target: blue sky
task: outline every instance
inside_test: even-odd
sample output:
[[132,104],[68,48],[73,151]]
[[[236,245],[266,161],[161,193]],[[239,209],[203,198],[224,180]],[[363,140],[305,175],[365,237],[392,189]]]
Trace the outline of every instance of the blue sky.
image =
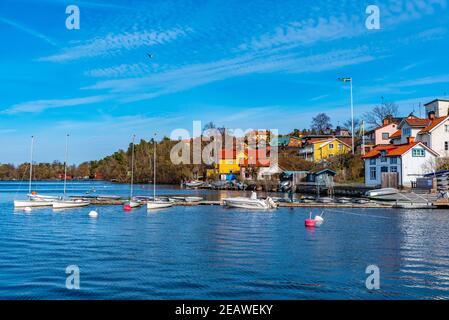
[[[192,120],[209,121],[232,128],[274,128],[286,133],[295,128],[309,128],[311,118],[318,112],[328,112],[336,126],[349,118],[349,91],[347,86],[335,80],[341,76],[353,76],[355,113],[361,115],[380,102],[382,96],[399,104],[402,113],[419,112],[418,105],[437,97],[448,97],[449,81],[448,0],[333,1],[233,1],[125,1],[1,0],[0,5],[0,36],[3,42],[0,51],[0,144],[0,163],[16,163],[28,161],[29,135],[36,135],[36,161],[63,160],[65,133],[71,133],[70,161],[75,163],[100,158],[128,144],[133,133],[139,138],[149,139],[154,131],[167,135],[175,128],[192,129]],[[78,4],[81,14],[80,30],[68,30],[65,26],[65,7],[70,4]],[[371,3],[380,7],[381,30],[369,30],[365,28],[366,8]],[[153,53],[153,59],[148,58],[147,53]]]

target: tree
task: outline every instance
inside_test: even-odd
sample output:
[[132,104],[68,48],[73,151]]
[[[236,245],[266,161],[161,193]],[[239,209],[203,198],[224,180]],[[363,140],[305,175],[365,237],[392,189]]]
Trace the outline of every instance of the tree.
[[381,101],[383,102],[379,105],[375,106],[372,110],[366,113],[364,117],[367,124],[368,125],[372,127],[377,127],[382,125],[384,119],[388,117],[397,117],[398,113],[398,106],[395,102]]
[[320,134],[324,133],[327,129],[331,129],[332,127],[331,120],[329,116],[324,113],[320,113],[312,119],[312,122],[311,129],[319,134]]
[[206,123],[203,128],[203,132],[210,129],[215,129],[216,127],[216,125],[211,121],[207,123]]
[[[360,119],[358,118],[354,118],[354,129],[355,135],[359,135],[361,130],[361,125],[362,123]],[[351,131],[352,129],[352,120],[350,119],[343,123],[343,126]],[[352,136],[352,131],[351,134]]]

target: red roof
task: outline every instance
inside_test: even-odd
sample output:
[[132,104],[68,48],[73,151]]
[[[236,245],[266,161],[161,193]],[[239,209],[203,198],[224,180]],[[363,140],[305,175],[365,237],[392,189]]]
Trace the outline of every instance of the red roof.
[[406,118],[404,119],[406,123],[410,125],[412,127],[427,127],[431,122],[431,120],[425,118],[421,118],[409,117],[411,118]]
[[420,133],[427,133],[429,132],[438,125],[442,122],[448,118],[448,116],[444,116],[446,117],[442,117],[436,118],[430,122],[431,123],[419,132]]
[[376,157],[380,155],[382,151],[385,151],[385,156],[389,157],[400,156],[402,155],[415,146],[419,144],[421,145],[428,150],[434,152],[432,153],[436,153],[426,146],[421,142],[417,141],[412,143],[397,145],[381,145],[377,146],[370,151],[361,158],[372,158]]
[[389,137],[392,139],[401,138],[401,130],[398,130]]

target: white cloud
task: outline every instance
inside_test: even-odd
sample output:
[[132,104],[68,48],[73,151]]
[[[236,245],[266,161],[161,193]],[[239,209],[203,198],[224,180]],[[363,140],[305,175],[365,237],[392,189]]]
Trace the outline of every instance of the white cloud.
[[11,106],[2,112],[4,114],[31,113],[38,113],[48,109],[61,108],[65,107],[74,106],[86,105],[95,103],[107,100],[110,97],[106,96],[97,95],[99,96],[93,96],[80,98],[66,99],[39,100],[33,101],[29,101],[16,104]]
[[76,60],[84,58],[89,58],[101,56],[112,56],[120,54],[124,50],[129,50],[144,46],[148,47],[152,46],[165,44],[174,40],[190,31],[190,29],[184,29],[176,28],[171,30],[161,31],[143,31],[128,33],[114,34],[110,33],[104,37],[100,37],[89,40],[83,44],[63,49],[61,53],[37,59],[41,61],[62,62]]
[[85,75],[92,77],[105,77],[118,78],[126,76],[129,77],[136,77],[140,76],[147,75],[152,69],[149,64],[141,63],[137,63],[133,64],[121,64],[121,65],[104,68],[99,68],[86,71]]
[[337,50],[305,57],[297,54],[286,54],[270,55],[248,54],[240,57],[212,62],[189,65],[172,70],[156,73],[146,77],[134,77],[102,81],[83,89],[108,90],[113,93],[126,94],[127,98],[122,98],[123,103],[150,99],[158,96],[181,91],[209,83],[240,76],[257,73],[283,72],[288,73],[303,73],[318,72],[335,69],[350,65],[371,61],[375,59],[364,47],[347,50]]

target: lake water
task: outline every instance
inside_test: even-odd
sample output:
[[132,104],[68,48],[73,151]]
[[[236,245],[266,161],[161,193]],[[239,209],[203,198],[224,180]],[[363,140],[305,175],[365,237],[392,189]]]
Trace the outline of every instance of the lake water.
[[[51,208],[37,209],[29,213],[14,210],[11,202],[15,198],[24,198],[27,190],[26,182],[0,182],[0,299],[345,299],[443,299],[449,297],[449,212],[445,210],[423,210],[347,209],[325,210],[325,225],[312,231],[303,227],[310,210],[284,208],[270,212],[256,212],[212,206],[175,207],[149,214],[144,207],[125,213],[120,206],[98,206],[54,212]],[[82,194],[94,187],[97,194],[128,194],[128,186],[99,182],[69,182],[69,194]],[[371,291],[365,288],[366,267],[373,264],[380,268],[380,290]],[[193,194],[215,199],[223,195],[213,191],[188,191],[168,186],[160,186],[159,194]],[[66,268],[69,264],[80,267],[80,290],[66,290]],[[62,189],[62,183],[40,182],[32,189],[44,194],[59,194]],[[151,194],[151,186],[136,185],[136,194]],[[97,219],[88,218],[88,212],[93,209],[100,213]]]

